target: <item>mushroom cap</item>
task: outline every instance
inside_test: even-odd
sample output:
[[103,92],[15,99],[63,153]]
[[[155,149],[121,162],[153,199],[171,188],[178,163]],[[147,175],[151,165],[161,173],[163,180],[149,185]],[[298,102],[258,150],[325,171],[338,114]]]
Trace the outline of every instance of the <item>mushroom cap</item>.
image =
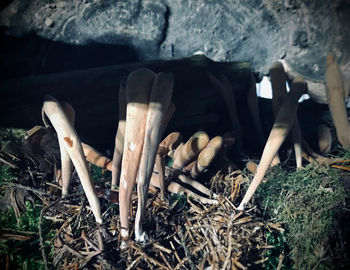
[[162,140],[159,146],[162,147],[170,149],[168,150],[176,149],[182,141],[183,138],[181,133],[179,132],[173,132],[168,135],[167,136],[167,137]]
[[297,96],[307,93],[308,88],[307,85],[306,81],[301,77],[296,77],[293,81],[291,85],[291,93],[292,93]]
[[271,70],[282,69],[284,72],[284,67],[282,63],[277,61],[278,62],[273,63],[270,68],[270,72]]
[[188,152],[188,153],[192,152],[197,153],[204,149],[207,145],[208,144],[210,139],[206,132],[202,131],[197,131],[199,132],[194,133],[185,145],[186,149]]
[[335,60],[334,57],[335,56],[331,53],[329,53],[326,57],[326,62],[327,66],[331,65]]
[[214,148],[210,147],[203,149],[200,153],[198,157],[198,164],[202,167],[208,167],[214,158],[216,154],[216,152]]
[[72,105],[69,103],[65,101],[63,102],[61,102],[62,107],[69,121],[72,125],[73,126],[74,126],[75,120],[75,111]]

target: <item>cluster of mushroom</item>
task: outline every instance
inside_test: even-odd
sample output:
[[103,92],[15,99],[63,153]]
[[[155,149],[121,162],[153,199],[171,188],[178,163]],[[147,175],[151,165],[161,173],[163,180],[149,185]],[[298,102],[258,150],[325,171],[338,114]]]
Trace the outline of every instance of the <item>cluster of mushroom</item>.
[[[135,224],[135,240],[143,242],[148,238],[142,228],[149,185],[161,188],[161,198],[165,199],[165,190],[175,193],[183,192],[204,203],[216,203],[217,195],[195,180],[212,162],[225,145],[232,144],[235,138],[239,144],[241,133],[233,91],[227,78],[222,75],[220,80],[207,71],[208,78],[226,102],[234,129],[235,137],[226,136],[210,138],[205,132],[197,132],[183,144],[180,132],[173,132],[160,142],[165,129],[175,110],[175,105],[171,102],[174,80],[172,73],[155,73],[150,70],[143,68],[130,73],[128,77],[121,82],[119,93],[119,120],[114,152],[112,161],[105,157],[89,146],[81,142],[73,126],[75,114],[73,108],[67,103],[61,104],[52,97],[46,96],[42,111],[50,120],[58,135],[62,166],[62,196],[67,194],[73,164],[77,171],[97,223],[102,224],[100,207],[87,165],[86,160],[112,171],[112,189],[116,189],[119,180],[119,200],[122,246],[126,247],[126,241],[129,237],[129,216],[133,186],[137,183],[138,203]],[[296,166],[299,170],[302,166],[302,157],[310,158],[319,156],[310,149],[302,137],[296,113],[300,96],[307,92],[307,83],[301,78],[294,78],[290,85],[291,91],[287,93],[286,86],[287,76],[282,64],[278,62],[272,65],[270,71],[273,94],[272,102],[275,122],[267,140],[256,174],[238,208],[240,210],[244,209],[271,165],[279,163],[278,151],[290,132],[296,158]],[[326,82],[329,105],[340,143],[345,147],[350,146],[350,126],[347,118],[344,99],[347,95],[341,80],[341,73],[332,56],[327,56]],[[248,92],[248,103],[260,143],[265,143],[258,112],[255,82],[253,77],[252,87]],[[330,147],[329,139],[325,144],[325,132],[320,132],[319,142],[321,151],[326,154]],[[189,184],[196,190],[208,197],[205,197],[185,188],[182,183]],[[165,166],[166,155],[173,159],[173,167]]]
[[[275,120],[273,127],[268,138],[258,167],[252,182],[238,207],[239,210],[243,210],[248,202],[252,197],[267,171],[269,167],[279,163],[278,151],[290,132],[295,152],[296,166],[299,170],[302,166],[302,157],[311,160],[322,160],[322,157],[313,151],[303,139],[296,114],[298,106],[298,101],[302,94],[307,93],[307,85],[305,81],[299,77],[292,79],[289,94],[286,89],[287,75],[282,64],[278,62],[272,65],[270,69],[270,76],[273,93],[272,103]],[[345,102],[349,95],[349,89],[345,87],[341,71],[336,63],[332,54],[327,55],[327,66],[325,80],[326,84],[327,98],[333,122],[335,126],[338,140],[341,145],[345,148],[350,148],[350,126],[346,109]],[[318,130],[318,139],[319,149],[321,154],[328,154],[331,148],[332,138],[330,128],[320,123]]]
[[[73,164],[76,169],[97,223],[102,224],[100,206],[87,164],[86,160],[112,171],[112,189],[115,189],[119,177],[119,200],[121,227],[122,247],[126,246],[125,241],[129,236],[129,216],[133,186],[137,181],[138,201],[138,208],[136,216],[135,237],[137,241],[146,241],[146,235],[142,229],[142,224],[148,192],[149,184],[160,188],[164,199],[165,188],[171,192],[177,193],[182,192],[192,196],[196,199],[205,203],[216,203],[215,199],[209,198],[217,196],[207,188],[194,180],[204,169],[208,167],[222,146],[224,140],[220,137],[215,137],[211,141],[205,132],[197,132],[185,143],[181,143],[182,137],[180,133],[176,132],[170,134],[160,143],[160,139],[168,122],[176,107],[170,102],[173,88],[173,78],[171,74],[163,73],[155,74],[147,69],[140,69],[131,73],[126,80],[121,81],[119,96],[119,121],[113,162],[88,145],[81,142],[74,128],[75,112],[72,106],[67,103],[60,104],[56,99],[46,95],[42,111],[44,121],[47,127],[46,115],[57,133],[61,156],[62,184],[62,196],[67,195]],[[174,162],[172,170],[165,166],[164,160],[167,155],[173,156]],[[208,197],[204,197],[183,187],[181,183],[189,184]],[[190,171],[191,178],[184,173],[186,169]],[[169,180],[166,184],[165,175]]]
[[[170,134],[160,143],[156,161],[155,171],[151,180],[151,184],[156,187],[160,188],[161,192],[161,197],[164,198],[164,190],[174,193],[183,193],[200,202],[209,204],[218,203],[215,199],[217,195],[212,193],[210,190],[199,182],[195,181],[201,173],[207,169],[211,165],[218,154],[222,153],[234,143],[235,139],[230,133],[226,133],[222,136],[217,136],[211,139],[204,131],[198,131],[189,138],[184,144],[180,132],[174,132]],[[165,166],[164,160],[166,156],[170,157],[172,161],[172,165]],[[181,182],[191,186],[194,191],[188,189],[181,185]],[[199,194],[201,193],[207,196],[207,198]]]

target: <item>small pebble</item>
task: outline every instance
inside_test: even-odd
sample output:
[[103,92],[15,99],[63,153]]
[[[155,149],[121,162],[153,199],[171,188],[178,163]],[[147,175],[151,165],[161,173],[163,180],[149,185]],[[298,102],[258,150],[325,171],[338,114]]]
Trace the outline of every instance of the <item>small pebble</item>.
[[45,21],[45,25],[46,27],[50,27],[53,26],[53,20],[49,18],[46,18]]

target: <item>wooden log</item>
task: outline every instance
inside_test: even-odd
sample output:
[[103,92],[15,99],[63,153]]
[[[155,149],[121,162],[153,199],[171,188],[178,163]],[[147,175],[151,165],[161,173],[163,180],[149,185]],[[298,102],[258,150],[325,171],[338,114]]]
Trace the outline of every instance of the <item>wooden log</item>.
[[[163,60],[112,66],[62,73],[44,75],[4,81],[0,81],[0,126],[23,128],[30,128],[41,123],[41,116],[40,112],[43,98],[45,94],[51,94],[61,101],[66,100],[76,108],[76,129],[82,140],[96,147],[108,144],[112,149],[117,128],[118,118],[118,89],[122,78],[126,76],[132,71],[144,66],[156,72],[172,72],[174,76],[174,89],[173,102],[177,108],[165,134],[177,130],[181,130],[185,136],[190,136],[199,126],[209,131],[223,132],[230,129],[228,113],[221,96],[210,83],[205,71],[209,71],[215,75],[224,74],[229,80],[232,85],[233,91],[244,94],[250,84],[250,64],[246,62],[232,62],[222,63],[214,62],[202,55],[198,55],[188,58],[173,60]],[[191,119],[190,125],[188,119]]]

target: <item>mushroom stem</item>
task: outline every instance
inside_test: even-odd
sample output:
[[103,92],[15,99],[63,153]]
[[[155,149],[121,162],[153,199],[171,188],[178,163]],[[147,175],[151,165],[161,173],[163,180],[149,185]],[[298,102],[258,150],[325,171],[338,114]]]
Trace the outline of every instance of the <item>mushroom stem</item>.
[[126,111],[126,78],[125,78],[121,81],[120,85],[119,94],[119,117],[118,128],[115,139],[115,145],[112,164],[112,175],[111,188],[112,190],[116,188],[117,186],[117,182],[120,178],[121,167],[121,163],[123,154],[124,142],[125,133]]
[[241,142],[241,129],[240,124],[238,118],[236,106],[236,102],[233,90],[231,84],[225,75],[221,75],[220,80],[214,75],[208,71],[207,70],[207,75],[211,83],[212,83],[214,87],[220,94],[226,104],[227,110],[228,108],[230,118],[237,142],[239,146]]
[[[84,155],[79,137],[69,121],[60,103],[54,97],[46,95],[45,97],[42,111],[48,117],[57,133],[60,146],[61,153],[65,159],[69,157],[71,159],[80,179],[82,185],[97,223],[102,224],[102,220],[99,201],[96,195],[93,183],[92,182],[91,177]],[[62,169],[62,176],[66,173],[67,168],[65,165]]]
[[248,90],[247,97],[247,102],[252,118],[259,142],[261,146],[263,146],[265,142],[264,134],[263,133],[262,128],[259,111],[257,94],[256,93],[256,80],[254,75],[252,72],[251,77],[251,86]]
[[[64,147],[64,142],[62,142],[62,138],[58,137],[60,151],[61,161],[61,165],[62,193],[62,197],[68,195],[70,182],[72,173],[73,165],[71,160],[68,154]],[[71,104],[67,102],[62,102],[61,105],[69,123],[70,123],[72,127],[74,127],[75,121],[75,111]]]
[[[156,155],[160,141],[160,138],[162,129],[162,125],[169,106],[172,95],[174,79],[172,73],[158,73],[153,82],[146,122],[145,125],[145,131],[144,140],[141,159],[140,160],[137,185],[138,197],[138,206],[135,221],[135,240],[143,242],[146,240],[146,235],[142,228],[142,224],[146,205],[149,186],[155,162]],[[164,189],[164,183],[162,183],[163,187]]]
[[160,143],[156,157],[155,166],[156,171],[158,172],[158,176],[159,186],[161,194],[161,199],[164,200],[165,198],[165,160],[164,160],[166,156],[169,152],[170,151],[176,148],[182,141],[182,135],[178,132],[174,132],[170,134]]
[[[174,170],[167,167],[166,168],[166,175],[169,175],[170,179],[177,179],[181,181],[181,182],[191,186],[192,187],[196,190],[210,197],[216,198],[218,196],[215,194],[209,189],[200,183],[194,180],[189,178],[179,170]],[[172,192],[173,193],[178,193],[169,185],[176,186],[172,183],[176,183],[177,182],[173,181],[168,185],[168,191]],[[184,191],[189,194],[190,194],[188,190],[189,189],[184,188],[180,191]],[[211,200],[212,203],[215,200]],[[199,196],[201,195],[196,194]],[[178,185],[182,186],[179,184],[178,184]],[[217,202],[216,199],[215,202]]]
[[221,136],[217,136],[210,140],[208,144],[200,153],[197,160],[192,168],[191,173],[191,178],[196,179],[200,173],[202,173],[205,169],[209,167],[209,166],[212,162],[221,149],[221,148],[223,144],[223,140]]
[[[171,182],[168,186],[168,191],[176,194],[180,194],[183,193],[190,197],[191,197],[195,200],[205,204],[216,204],[219,202],[215,199],[213,199],[207,198],[198,194],[194,192],[189,189],[187,189],[176,182]],[[215,194],[211,194],[215,197]],[[196,183],[198,183],[197,181]]]
[[[287,96],[287,92],[286,85],[287,77],[283,66],[281,62],[276,62],[271,66],[270,71],[271,82],[273,93],[272,103],[274,115],[276,117],[278,113],[280,108]],[[296,159],[296,165],[298,169],[302,167],[302,151],[301,144],[302,138],[299,124],[297,116],[291,129],[291,135],[294,146],[295,155]],[[279,156],[274,160],[276,161],[274,165],[279,161]]]
[[350,148],[350,125],[347,116],[344,97],[345,95],[344,84],[341,71],[334,58],[333,54],[327,54],[327,65],[325,77],[326,83],[326,87],[328,104],[336,130],[338,140],[344,148]]
[[112,163],[110,159],[106,157],[95,149],[88,145],[84,143],[82,143],[82,145],[83,151],[87,161],[101,168],[106,169],[110,171],[112,171],[113,167],[112,168]]
[[143,68],[130,73],[127,79],[126,90],[126,97],[127,105],[126,116],[125,135],[121,168],[121,173],[119,185],[119,208],[120,212],[121,234],[122,238],[127,239],[129,236],[129,216],[132,192],[136,179],[139,168],[139,163],[141,159],[143,145],[144,143],[145,127],[144,123],[146,123],[150,94],[155,75],[152,71]]
[[[192,197],[197,201],[204,203],[210,204],[217,203],[217,201],[213,199],[209,199],[198,194],[184,187],[180,184],[175,181],[171,181],[167,187],[167,191],[174,193],[184,193]],[[218,196],[213,193],[206,187],[198,182],[191,179],[187,177],[182,173],[180,171],[178,180],[189,185],[200,192],[210,197],[210,196],[215,198]],[[157,188],[161,188],[159,177],[159,171],[158,174],[153,172],[150,184]],[[85,149],[89,149],[90,152],[96,151],[96,156],[98,153],[96,150],[90,146],[86,144],[82,143],[85,155]],[[107,164],[111,164],[111,160],[101,154],[101,159],[105,159]],[[92,159],[90,162],[100,167],[101,163],[95,163],[96,159]],[[164,171],[166,175],[170,173],[170,169],[167,167],[165,167]],[[106,170],[112,170],[111,166],[107,166]],[[173,133],[178,133],[177,131]]]
[[298,106],[298,100],[302,94],[304,94],[307,90],[307,85],[303,79],[298,78],[293,81],[291,87],[291,91],[287,96],[278,113],[273,127],[271,131],[263,152],[260,163],[257,169],[255,176],[238,208],[240,210],[245,210],[246,205],[253,195],[261,182],[267,171],[274,157],[277,153],[279,149],[286,137],[295,120],[297,110]]
[[209,141],[209,136],[203,131],[198,131],[190,137],[190,138],[183,146],[179,146],[176,150],[174,154],[174,159],[173,168],[180,170],[193,160],[200,152],[201,151],[205,148]]
[[331,132],[330,128],[326,125],[324,124],[320,124],[317,129],[318,139],[319,152],[322,154],[327,154],[330,152],[332,143],[332,139]]

